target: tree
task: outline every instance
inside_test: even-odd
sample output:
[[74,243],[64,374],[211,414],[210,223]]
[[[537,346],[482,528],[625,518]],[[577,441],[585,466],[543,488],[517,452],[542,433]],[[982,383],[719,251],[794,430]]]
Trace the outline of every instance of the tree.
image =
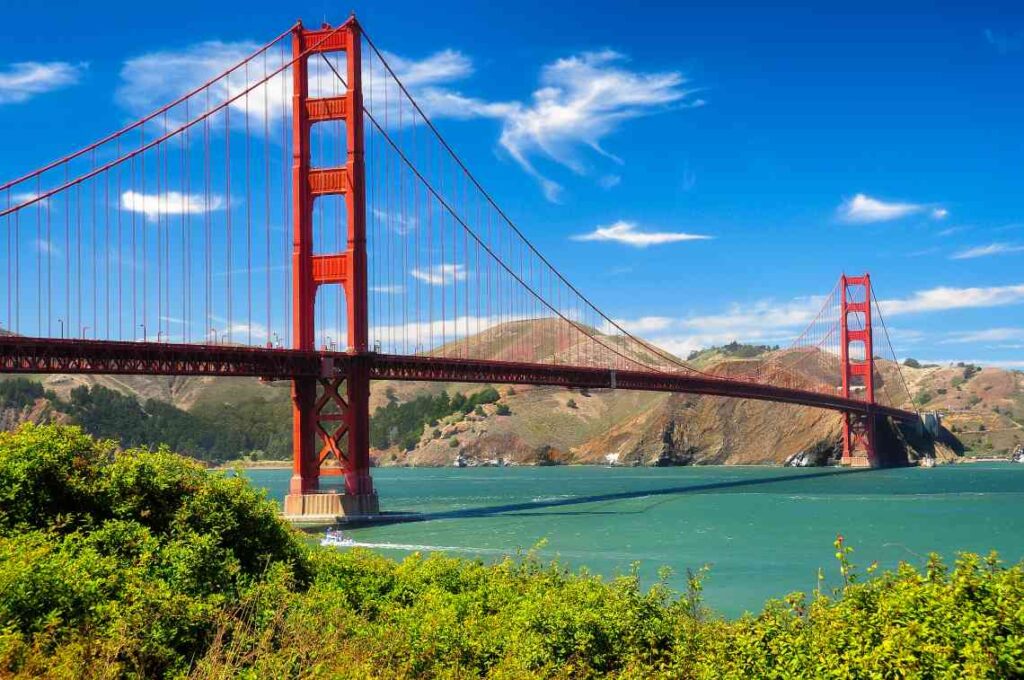
[[496,410],[496,414],[500,416],[507,416],[511,415],[511,409],[507,405],[503,403],[499,403]]
[[921,364],[916,359],[910,358],[906,358],[903,363],[903,365],[912,368],[921,368]]

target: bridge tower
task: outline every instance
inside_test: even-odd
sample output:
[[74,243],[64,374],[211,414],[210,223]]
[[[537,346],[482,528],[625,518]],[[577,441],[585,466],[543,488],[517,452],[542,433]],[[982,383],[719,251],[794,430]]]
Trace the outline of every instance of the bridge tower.
[[[842,396],[849,398],[861,398],[870,405],[875,404],[871,302],[872,298],[870,276],[866,273],[861,276],[842,276],[840,283],[841,304],[840,337],[842,376]],[[841,465],[857,467],[870,467],[878,464],[876,448],[875,413],[843,413],[843,449]]]
[[[325,285],[342,285],[347,305],[348,360],[342,373],[326,358],[319,378],[295,378],[292,382],[293,422],[293,474],[284,514],[297,517],[377,514],[379,504],[370,474],[369,445],[369,402],[368,315],[363,108],[361,68],[361,29],[354,16],[336,30],[326,25],[313,31],[297,24],[292,33],[293,65],[293,255],[293,349],[315,351],[315,302],[318,289]],[[345,252],[314,255],[314,203],[317,197],[343,195],[346,204],[347,240]],[[309,134],[315,123],[341,120],[345,124],[347,157],[344,167],[312,167]],[[320,58],[321,52],[346,52],[346,94],[335,97],[309,97],[309,58]],[[344,493],[322,492],[318,483],[322,475],[344,475]]]

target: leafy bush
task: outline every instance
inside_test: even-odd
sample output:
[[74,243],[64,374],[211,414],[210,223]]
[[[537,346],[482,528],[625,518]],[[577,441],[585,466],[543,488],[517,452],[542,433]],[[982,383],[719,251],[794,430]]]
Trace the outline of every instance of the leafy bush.
[[503,403],[499,403],[496,408],[496,414],[500,416],[507,416],[511,415],[511,410],[509,406]]
[[908,367],[915,368],[921,368],[920,362],[915,359],[909,357],[904,360],[903,365]]
[[75,427],[25,425],[16,433],[0,433],[0,669],[15,670],[31,654],[54,654],[69,664],[77,658],[88,667],[97,654],[126,674],[154,676],[186,670],[191,659],[204,651],[215,633],[226,605],[234,606],[271,579],[299,584],[311,577],[305,550],[278,518],[276,505],[241,479],[207,473],[199,464],[167,451],[116,451],[113,442],[94,440]]
[[570,398],[566,403],[567,408],[573,409],[577,409],[577,405],[574,399]]
[[636,572],[610,580],[540,562],[532,553],[492,564],[418,553],[399,563],[367,551],[306,548],[276,516],[276,506],[242,480],[212,473],[167,451],[117,451],[112,443],[90,439],[75,427],[25,427],[17,433],[0,435],[0,677],[214,677],[435,678],[496,677],[620,678],[1021,677],[1024,673],[1024,566],[1003,567],[995,556],[960,555],[952,569],[933,556],[919,569],[904,563],[895,571],[878,574],[872,564],[863,580],[841,538],[835,543],[842,587],[769,602],[760,613],[729,622],[716,616],[701,603],[703,571],[688,575],[686,593],[674,593],[661,581],[643,590]]

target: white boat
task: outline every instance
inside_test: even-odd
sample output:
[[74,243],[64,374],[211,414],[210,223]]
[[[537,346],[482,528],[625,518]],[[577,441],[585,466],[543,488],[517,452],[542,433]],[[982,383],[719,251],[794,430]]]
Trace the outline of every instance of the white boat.
[[334,530],[328,529],[320,542],[320,546],[343,547],[349,547],[354,545],[355,543],[353,539],[347,536],[340,530]]

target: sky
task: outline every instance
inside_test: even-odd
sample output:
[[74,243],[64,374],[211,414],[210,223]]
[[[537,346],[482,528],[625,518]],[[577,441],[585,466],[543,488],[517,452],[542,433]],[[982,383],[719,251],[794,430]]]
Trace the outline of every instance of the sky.
[[969,361],[1024,369],[1024,7],[1017,3],[793,3],[772,8],[765,3],[563,3],[277,2],[78,3],[2,0],[0,32],[0,179],[15,177],[96,139],[174,95],[191,71],[267,41],[300,17],[308,25],[342,21],[353,8],[369,34],[416,85],[417,96],[484,186],[545,255],[602,309],[641,335],[678,354],[733,340],[784,344],[806,324],[841,273],[870,272],[899,356],[928,361]]

